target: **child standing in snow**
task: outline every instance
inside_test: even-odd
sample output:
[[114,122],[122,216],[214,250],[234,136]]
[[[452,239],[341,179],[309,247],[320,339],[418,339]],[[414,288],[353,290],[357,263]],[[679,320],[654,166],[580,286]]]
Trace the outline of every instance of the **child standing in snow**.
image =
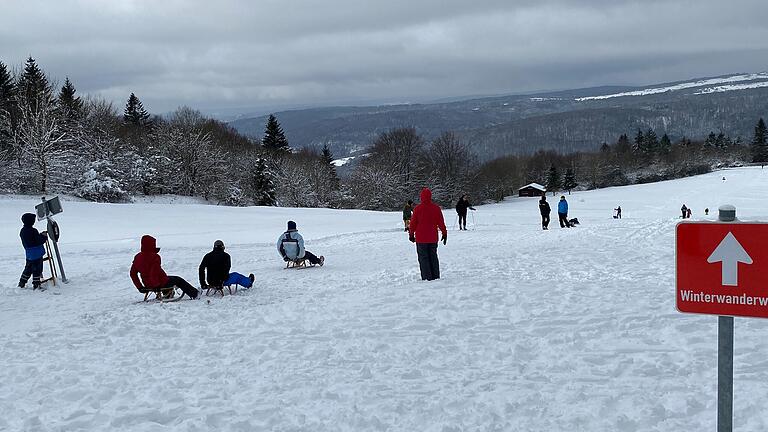
[[33,279],[33,289],[40,288],[42,278],[43,262],[43,258],[46,252],[44,245],[47,241],[47,232],[40,233],[33,226],[36,220],[36,216],[31,213],[27,213],[21,216],[23,227],[20,232],[21,241],[25,250],[26,260],[26,264],[23,272],[21,275],[18,286],[20,288],[24,288],[31,276]]
[[408,233],[408,231],[413,210],[413,202],[412,200],[408,200],[403,209],[403,213],[404,231]]

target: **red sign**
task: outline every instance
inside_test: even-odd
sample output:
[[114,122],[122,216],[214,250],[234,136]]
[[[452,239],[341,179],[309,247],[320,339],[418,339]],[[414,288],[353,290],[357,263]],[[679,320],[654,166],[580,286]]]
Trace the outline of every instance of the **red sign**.
[[768,318],[768,224],[760,223],[685,222],[677,224],[676,237],[676,305],[679,312]]

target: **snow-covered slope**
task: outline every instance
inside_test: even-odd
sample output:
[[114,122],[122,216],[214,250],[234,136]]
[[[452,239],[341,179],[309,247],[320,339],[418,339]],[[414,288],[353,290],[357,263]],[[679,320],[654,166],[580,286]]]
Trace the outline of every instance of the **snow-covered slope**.
[[768,86],[768,73],[764,73],[742,74],[677,83],[672,85],[657,87],[653,87],[639,90],[602,95],[590,96],[575,98],[576,101],[602,100],[620,97],[635,96],[643,96],[690,89],[699,89],[693,94],[704,94],[745,89],[758,88]]
[[[745,168],[668,182],[575,193],[569,197],[572,216],[583,222],[579,228],[540,230],[536,199],[512,199],[502,204],[477,207],[474,231],[450,231],[447,245],[439,248],[444,278],[428,284],[419,280],[414,248],[400,229],[399,213],[271,208],[231,208],[197,205],[64,203],[61,246],[70,283],[41,293],[13,288],[24,261],[18,239],[20,213],[33,209],[36,200],[5,199],[0,207],[0,430],[19,431],[207,431],[368,431],[534,430],[539,431],[698,431],[715,429],[717,318],[679,314],[674,308],[674,229],[681,204],[694,208],[694,219],[726,202],[736,205],[741,219],[768,219],[768,170]],[[195,282],[199,260],[217,237],[226,242],[236,271],[256,273],[257,287],[230,297],[165,304],[142,304],[128,277],[128,268],[143,233],[157,236],[166,270]],[[735,427],[741,431],[759,431],[768,428],[765,400],[768,395],[768,322],[738,318],[736,322],[735,391]],[[305,270],[284,270],[273,244],[289,218],[296,220],[312,251],[327,256],[327,266]],[[625,219],[612,220],[612,209],[621,204]],[[450,228],[456,213],[445,211]]]

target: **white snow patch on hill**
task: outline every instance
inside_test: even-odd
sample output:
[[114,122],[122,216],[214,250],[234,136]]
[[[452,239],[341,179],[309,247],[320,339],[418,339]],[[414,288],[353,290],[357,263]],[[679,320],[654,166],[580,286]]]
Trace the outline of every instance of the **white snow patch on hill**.
[[[198,205],[143,204],[111,205],[66,201],[60,218],[63,258],[71,283],[40,292],[14,288],[24,260],[18,236],[21,214],[34,208],[37,198],[1,200],[0,227],[0,431],[110,430],[115,431],[452,431],[456,430],[617,431],[621,430],[698,431],[715,429],[717,318],[678,314],[674,304],[674,229],[683,202],[693,209],[695,219],[725,202],[735,205],[742,220],[768,220],[768,170],[745,168],[667,182],[568,194],[572,216],[581,219],[581,227],[540,231],[537,199],[513,198],[502,204],[481,206],[470,217],[470,231],[450,231],[447,246],[439,246],[443,279],[428,284],[419,280],[414,247],[401,230],[401,213],[277,208],[233,208]],[[127,276],[130,263],[145,232],[157,236],[165,269],[196,284],[198,263],[217,238],[225,241],[236,271],[256,273],[256,287],[229,297],[164,304],[144,304]],[[768,377],[768,321],[736,319],[735,428],[752,432],[768,428],[765,400]],[[288,219],[296,220],[310,250],[328,257],[326,267],[285,271],[273,244]],[[455,211],[445,210],[448,228],[455,226]],[[625,218],[617,221],[610,215],[621,204]]]
[[[576,98],[575,101],[601,100],[619,97],[630,96],[643,96],[693,88],[717,85],[731,83],[764,79],[768,79],[768,73],[764,72],[763,73],[745,74],[687,82],[677,84],[669,86],[644,89],[640,90],[603,95]],[[727,89],[723,86],[721,91],[734,90],[738,88]],[[748,88],[764,87],[764,85],[753,87],[743,87]],[[695,94],[704,94],[700,92]]]

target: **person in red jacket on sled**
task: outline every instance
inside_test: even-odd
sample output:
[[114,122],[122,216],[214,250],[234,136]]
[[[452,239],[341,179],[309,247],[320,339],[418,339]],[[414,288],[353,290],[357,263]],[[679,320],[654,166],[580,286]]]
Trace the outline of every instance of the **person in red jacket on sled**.
[[182,278],[178,276],[168,276],[161,267],[161,258],[159,254],[160,249],[156,245],[156,238],[145,234],[141,239],[141,251],[134,258],[130,271],[130,276],[137,289],[150,288],[150,289],[163,288],[178,287],[193,300],[198,297],[198,290]]
[[427,187],[421,190],[420,199],[420,204],[416,206],[413,212],[409,228],[409,239],[416,244],[418,258],[422,280],[434,280],[440,278],[439,261],[437,253],[438,239],[437,231],[440,230],[442,234],[442,241],[444,245],[447,243],[447,232],[442,211],[440,207],[432,202],[432,193]]

